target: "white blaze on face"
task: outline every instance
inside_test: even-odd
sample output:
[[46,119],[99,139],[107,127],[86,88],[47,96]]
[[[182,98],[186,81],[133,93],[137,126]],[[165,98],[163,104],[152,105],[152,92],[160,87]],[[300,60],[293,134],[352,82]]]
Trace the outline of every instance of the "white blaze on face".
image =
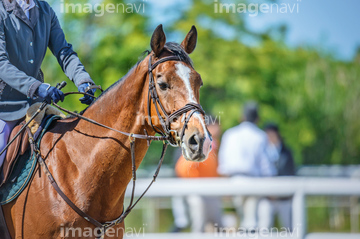
[[190,82],[190,77],[191,69],[185,65],[181,63],[177,63],[175,66],[177,75],[181,78],[185,85],[188,93],[188,102],[196,103],[196,101],[193,90],[192,90]]
[[[193,90],[191,87],[190,81],[190,77],[191,69],[185,65],[181,63],[178,63],[175,65],[176,69],[176,73],[184,83],[185,86],[187,90],[188,96],[188,102],[195,103],[197,103],[195,97]],[[204,151],[205,155],[208,155],[210,148],[211,142],[210,137],[206,128],[205,123],[203,118],[199,113],[195,113],[193,117],[196,117],[199,121],[203,128],[204,134],[205,132],[206,138],[204,144]],[[183,119],[184,120],[185,119],[185,115],[184,114]]]

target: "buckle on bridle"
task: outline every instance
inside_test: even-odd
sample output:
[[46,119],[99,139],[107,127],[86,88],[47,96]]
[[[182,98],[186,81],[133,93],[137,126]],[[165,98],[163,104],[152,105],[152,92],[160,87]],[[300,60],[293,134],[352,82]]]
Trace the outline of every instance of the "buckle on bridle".
[[168,143],[173,147],[180,147],[181,143],[181,138],[178,133],[178,131],[174,130],[169,130],[169,134],[170,136],[173,131],[174,135],[173,138],[175,142],[175,144],[172,143],[171,140],[168,140]]
[[130,143],[134,143],[135,139],[136,138],[132,135],[134,135],[132,132],[129,136],[129,139]]

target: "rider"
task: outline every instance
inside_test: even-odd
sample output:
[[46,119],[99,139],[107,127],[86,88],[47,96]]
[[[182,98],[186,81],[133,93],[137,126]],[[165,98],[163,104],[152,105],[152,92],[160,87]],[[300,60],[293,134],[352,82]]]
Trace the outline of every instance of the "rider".
[[[32,0],[1,0],[0,3],[0,152],[6,145],[12,128],[24,117],[29,106],[34,103],[45,100],[49,103],[52,101],[56,102],[64,100],[64,94],[56,88],[44,83],[42,72],[40,68],[48,46],[57,59],[62,69],[68,78],[75,83],[78,88],[79,92],[85,92],[87,87],[94,84],[89,75],[85,70],[77,55],[73,50],[71,45],[65,40],[65,36],[54,11],[46,1]],[[89,96],[84,96],[79,100],[84,104],[90,104],[94,98]],[[5,157],[5,152],[0,157],[0,167]],[[94,89],[87,92],[94,95]]]

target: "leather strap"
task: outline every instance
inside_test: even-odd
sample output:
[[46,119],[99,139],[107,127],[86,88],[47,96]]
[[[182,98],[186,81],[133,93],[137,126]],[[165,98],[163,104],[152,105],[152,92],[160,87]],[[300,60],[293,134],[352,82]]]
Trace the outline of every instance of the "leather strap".
[[74,116],[84,120],[101,127],[114,131],[127,136],[135,138],[147,140],[162,141],[167,140],[167,137],[156,136],[152,136],[139,134],[133,134],[121,131],[118,130],[108,126],[104,125],[93,120],[83,116],[79,114],[68,110],[60,106],[53,102],[54,105],[61,110]]
[[65,194],[60,188],[53,177],[41,155],[41,153],[36,144],[32,136],[31,132],[29,128],[27,128],[27,132],[29,135],[29,139],[31,147],[32,153],[35,153],[38,162],[42,168],[47,177],[50,181],[51,185],[60,196],[77,214],[92,224],[100,230],[101,234],[100,238],[104,238],[107,229],[123,222],[126,217],[137,204],[144,196],[155,181],[160,171],[168,144],[164,140],[162,153],[156,170],[152,180],[149,185],[139,198],[134,203],[136,183],[136,175],[135,152],[135,139],[129,137],[130,141],[130,145],[132,168],[132,178],[133,184],[131,196],[129,205],[126,210],[123,210],[122,214],[116,219],[112,221],[101,223],[95,219],[84,212],[73,203]]
[[32,152],[36,154],[37,160],[46,175],[50,181],[51,185],[53,186],[55,190],[70,207],[79,215],[97,227],[98,227],[102,228],[103,224],[102,224],[85,213],[74,204],[65,194],[59,187],[52,175],[43,159],[39,150],[31,134],[30,129],[26,128],[29,135],[29,139],[31,147]]

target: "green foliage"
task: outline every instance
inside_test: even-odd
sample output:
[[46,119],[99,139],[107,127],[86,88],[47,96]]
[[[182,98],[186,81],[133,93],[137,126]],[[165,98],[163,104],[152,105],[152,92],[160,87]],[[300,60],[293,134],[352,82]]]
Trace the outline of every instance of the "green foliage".
[[[298,164],[352,164],[359,163],[360,149],[360,120],[360,112],[357,105],[360,95],[359,71],[360,55],[351,62],[340,62],[330,55],[319,54],[315,48],[289,48],[281,40],[272,40],[269,34],[257,34],[246,28],[246,20],[242,14],[224,14],[214,13],[213,2],[196,0],[191,7],[186,9],[176,21],[168,23],[164,22],[168,36],[179,35],[183,38],[192,25],[196,25],[199,33],[198,46],[192,56],[196,69],[202,76],[205,85],[201,90],[201,102],[207,112],[221,116],[221,123],[223,130],[236,125],[241,119],[241,108],[247,100],[256,100],[261,105],[261,124],[268,121],[279,123],[283,135],[287,143],[293,150]],[[93,14],[64,14],[62,23],[68,39],[72,43],[95,82],[106,88],[124,75],[137,61],[141,53],[149,47],[151,32],[147,30],[155,28],[147,15],[114,13],[108,13],[101,17],[97,17]],[[47,56],[43,68],[47,80],[54,83],[66,78],[52,57]],[[76,99],[67,100],[65,106],[73,110],[79,110],[83,108]],[[155,150],[151,150],[147,157],[151,163],[158,155],[153,153],[158,150],[156,145]],[[283,35],[286,28],[281,27],[272,29]],[[245,44],[243,38],[252,39],[252,44]],[[119,3],[124,1],[106,0],[105,2]],[[75,86],[69,87],[65,90],[75,90]]]

